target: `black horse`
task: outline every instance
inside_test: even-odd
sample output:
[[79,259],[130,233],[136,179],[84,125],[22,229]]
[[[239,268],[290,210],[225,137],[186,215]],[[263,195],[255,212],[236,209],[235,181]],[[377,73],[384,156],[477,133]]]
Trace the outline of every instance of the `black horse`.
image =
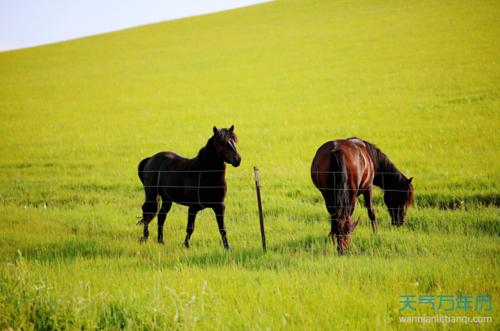
[[227,129],[221,129],[213,128],[213,135],[199,152],[196,158],[190,159],[185,158],[174,152],[161,152],[141,161],[138,167],[138,174],[145,190],[145,201],[142,207],[143,215],[137,225],[143,225],[143,236],[138,241],[145,242],[149,237],[148,225],[158,212],[159,197],[161,197],[161,207],[158,214],[158,243],[163,243],[163,225],[173,202],[189,207],[188,214],[187,233],[184,243],[185,247],[189,247],[189,240],[194,230],[196,214],[206,208],[211,208],[215,214],[224,247],[229,249],[224,222],[224,215],[225,207],[224,200],[227,188],[225,178],[225,161],[236,167],[240,166],[241,158],[236,148],[237,138],[234,132],[234,125]]

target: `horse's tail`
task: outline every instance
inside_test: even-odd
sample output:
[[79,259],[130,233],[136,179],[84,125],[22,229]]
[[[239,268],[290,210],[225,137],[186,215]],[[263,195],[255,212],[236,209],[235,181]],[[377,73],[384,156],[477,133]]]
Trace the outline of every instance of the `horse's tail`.
[[333,209],[336,211],[338,219],[350,216],[349,215],[349,206],[350,194],[348,184],[348,174],[344,157],[344,154],[338,150],[334,150],[331,155],[331,169],[333,177],[333,196],[334,194],[333,201],[334,204]]
[[144,184],[144,178],[145,172],[144,174],[144,169],[147,162],[148,160],[149,162],[150,157],[144,159],[139,163],[138,168],[138,175],[142,183]]
[[[149,206],[147,203],[150,198],[149,196],[148,198],[148,189],[146,185],[145,178],[146,173],[145,172],[145,168],[146,164],[150,159],[150,157],[144,159],[139,163],[138,168],[138,175],[143,185],[146,192],[146,201],[144,205],[143,206],[143,210],[144,212],[144,206]],[[150,223],[144,218],[144,213],[143,213],[143,217],[138,221],[137,225],[142,225]]]

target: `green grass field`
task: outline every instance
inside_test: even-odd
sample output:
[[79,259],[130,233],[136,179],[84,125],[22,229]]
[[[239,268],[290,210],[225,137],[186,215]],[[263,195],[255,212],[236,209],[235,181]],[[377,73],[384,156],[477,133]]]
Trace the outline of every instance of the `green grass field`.
[[[236,10],[152,25],[41,47],[0,53],[0,329],[115,329],[236,330],[471,329],[499,330],[500,258],[500,4],[496,1],[325,1],[278,1]],[[154,243],[138,244],[141,229],[135,225],[144,196],[136,171],[139,160],[162,150],[172,150],[193,158],[212,133],[212,126],[227,127],[234,123],[243,160],[240,168],[228,168],[226,224],[233,251],[224,252],[212,211],[200,212],[189,251],[182,247],[187,217],[187,208],[175,205],[167,217],[164,247]],[[309,166],[316,149],[327,140],[355,135],[376,143],[406,175],[413,176],[417,199],[403,228],[393,228],[378,189],[376,195],[379,234],[372,234],[366,211],[359,204],[354,214],[361,217],[347,256],[339,258],[328,237],[328,217],[321,197],[310,181]],[[493,295],[493,311],[453,310],[450,315],[493,316],[491,324],[400,324],[400,296],[405,295]],[[254,164],[260,167],[268,246],[268,254],[262,254],[252,170]],[[421,305],[413,315],[439,314]],[[153,240],[156,235],[156,220],[151,227]]]

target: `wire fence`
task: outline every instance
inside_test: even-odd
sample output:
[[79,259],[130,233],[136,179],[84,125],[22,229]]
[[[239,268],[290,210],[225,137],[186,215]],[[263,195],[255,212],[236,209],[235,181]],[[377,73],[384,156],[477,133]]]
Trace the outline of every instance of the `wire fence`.
[[[114,201],[119,201],[126,197],[135,196],[145,188],[152,188],[161,191],[174,191],[199,192],[203,194],[213,191],[227,189],[226,202],[236,197],[241,202],[255,201],[255,194],[254,179],[252,174],[232,171],[210,170],[169,170],[167,171],[147,171],[143,172],[161,174],[156,182],[143,185],[138,181],[117,184],[111,180],[109,184],[95,183],[72,182],[63,180],[59,181],[57,176],[46,180],[32,181],[25,181],[14,178],[6,182],[0,183],[1,199],[23,193],[40,192],[48,199],[53,192],[61,189],[79,194],[83,194],[95,192],[109,192],[113,194],[118,192]],[[317,187],[312,183],[309,170],[301,176],[291,175],[285,171],[267,171],[263,168],[260,175],[260,184],[264,198],[268,193],[280,199],[288,197],[299,200],[301,195],[322,197],[319,190],[335,193],[340,191],[359,192],[358,188],[342,188],[327,186]],[[209,183],[201,183],[205,180],[204,174],[221,173],[225,171],[225,186],[219,182]],[[200,202],[207,204],[217,203],[218,201],[196,199],[181,201],[187,204]],[[402,189],[385,187],[383,192],[404,193],[408,190]],[[425,175],[427,183],[436,179],[441,180],[442,175]],[[169,178],[169,174],[181,174],[180,180],[163,180]],[[459,200],[463,198],[463,194],[458,193],[454,195],[450,190],[449,197]],[[374,185],[374,196],[380,198],[382,190]],[[312,174],[322,174],[326,173],[334,175],[341,172],[323,171],[316,171]],[[184,180],[185,176],[196,175],[190,180]],[[385,172],[380,174],[395,175],[398,173]],[[495,183],[495,177],[490,179]],[[139,196],[139,201],[144,197]]]
[[[147,193],[145,203],[158,203],[158,196],[161,196],[167,203],[172,202],[188,205],[199,205],[204,208],[220,204],[223,200],[209,200],[201,199],[201,195],[216,195],[223,197],[224,193],[227,188],[227,184],[223,185],[213,185],[217,183],[225,182],[225,177],[226,169],[222,170],[174,170],[140,171],[139,176],[144,177],[150,174],[149,178],[143,178],[142,181],[155,182],[155,184],[144,184],[143,186],[146,190],[151,189],[156,190],[154,196],[154,200],[150,200]],[[331,174],[334,181],[333,187],[329,186],[321,187],[315,187],[320,190],[330,192],[334,195],[336,192],[347,191],[355,198],[367,189],[351,188],[339,188],[335,187],[335,182],[336,174],[346,174],[340,171],[311,171],[312,177],[316,174]],[[376,175],[388,175],[400,177],[405,182],[404,176],[398,172],[380,172]],[[397,192],[407,194],[409,189],[391,188],[393,189],[384,188],[384,192]],[[344,205],[331,205],[326,205],[327,208],[344,208]],[[400,207],[389,207],[387,209],[400,209]],[[219,177],[212,177],[211,174],[219,174]],[[196,195],[196,200],[192,199]],[[206,174],[209,174],[208,179]]]
[[[125,196],[128,200],[136,198],[139,209],[143,202],[158,203],[157,196],[152,200],[144,200],[143,188],[158,190],[159,195],[168,196],[168,192],[187,196],[183,199],[172,200],[186,205],[195,204],[209,206],[219,203],[219,199],[211,199],[212,194],[221,194],[217,191],[228,190],[225,194],[225,201],[227,206],[234,205],[241,207],[256,206],[255,185],[253,175],[249,173],[238,172],[232,169],[231,171],[221,170],[177,170],[147,171],[143,173],[159,174],[158,179],[154,184],[141,185],[138,179],[133,183],[113,184],[103,184],[58,182],[57,178],[51,178],[45,181],[20,181],[15,179],[7,183],[0,183],[0,201],[14,200],[21,195],[25,196],[22,201],[30,202],[30,196],[32,192],[38,193],[36,203],[44,199],[51,200],[51,194],[55,193],[62,188],[65,192],[72,192],[76,197],[80,194],[88,197],[96,192],[107,192],[104,202],[119,203],[123,201]],[[271,196],[273,204],[282,203],[288,206],[299,203],[333,208],[341,206],[332,205],[326,206],[322,196],[319,190],[335,195],[338,191],[346,191],[357,196],[360,192],[357,188],[317,187],[311,181],[311,172],[307,171],[299,178],[284,171],[279,172],[263,169],[260,174],[260,185],[262,192],[264,212]],[[386,187],[383,191],[374,187],[373,197],[377,205],[385,204],[381,196],[387,192],[406,193],[407,190]],[[447,196],[453,203],[463,201],[463,194],[452,192]],[[225,184],[210,179],[204,177],[224,173]],[[342,172],[326,171],[313,171],[312,175],[319,174],[330,174],[334,177]],[[380,175],[400,176],[399,173],[384,172]],[[9,188],[11,192],[2,190],[2,186]],[[428,181],[433,179],[431,175],[425,177]],[[438,174],[433,178],[442,179]],[[497,201],[493,201],[494,205],[498,205]],[[76,198],[76,203],[82,202]]]
[[[167,198],[169,191],[185,193],[195,199],[172,199],[172,203],[179,203],[185,205],[199,205],[209,209],[222,201],[218,199],[210,199],[211,193],[217,194],[217,191],[228,190],[224,200],[228,211],[225,215],[211,212],[212,216],[226,216],[225,227],[229,236],[247,237],[248,233],[238,227],[238,218],[255,225],[255,236],[259,232],[258,227],[259,219],[254,177],[251,173],[232,170],[189,170],[143,171],[144,174],[158,174],[159,178],[155,184],[142,185],[138,179],[132,183],[102,185],[83,184],[87,193],[91,195],[98,191],[108,192],[110,197],[106,202],[112,204],[111,208],[123,201],[123,196],[127,197],[127,201],[134,200],[132,208],[137,211],[137,216],[142,215],[141,206],[144,202],[157,203],[157,213],[161,210],[162,203],[161,198],[162,192]],[[261,169],[259,185],[261,189],[264,218],[266,223],[266,231],[271,241],[275,232],[284,230],[279,226],[275,228],[273,222],[284,215],[287,220],[316,221],[330,219],[325,207],[340,207],[333,205],[327,205],[317,187],[311,182],[311,171],[304,171],[303,176],[297,176],[286,171],[280,171]],[[50,194],[62,186],[71,192],[78,194],[81,183],[71,184],[63,181],[58,182],[51,179],[47,181],[33,181],[27,182],[14,180],[4,186],[18,188],[27,192],[44,190],[46,199],[50,201]],[[377,215],[377,221],[388,222],[386,211],[390,208],[383,203],[381,190],[375,189],[378,204],[374,206]],[[143,187],[157,189],[160,199],[150,200],[144,199]],[[321,190],[335,194],[340,191],[359,191],[353,188],[320,187]],[[358,199],[356,204],[360,204],[362,209],[358,207],[354,212],[356,216],[364,214],[363,219],[369,224],[365,206]],[[223,173],[226,185],[209,181]],[[342,172],[324,171],[313,171],[312,175],[329,173],[333,176]],[[393,192],[406,193],[407,190],[385,188],[384,192]],[[399,176],[400,173],[383,172],[378,175]],[[297,205],[304,207],[308,211],[297,214]],[[182,221],[187,220],[187,210],[175,214],[186,214]],[[325,221],[324,226],[326,232],[330,231],[330,227]],[[208,218],[207,213],[201,213],[200,218]],[[378,216],[384,209],[384,219]],[[177,223],[180,227],[184,228],[184,222]],[[443,179],[437,173],[435,179]],[[3,193],[0,199],[4,200],[5,196]],[[431,176],[427,176],[427,180],[432,180]],[[136,224],[131,219],[130,224]]]

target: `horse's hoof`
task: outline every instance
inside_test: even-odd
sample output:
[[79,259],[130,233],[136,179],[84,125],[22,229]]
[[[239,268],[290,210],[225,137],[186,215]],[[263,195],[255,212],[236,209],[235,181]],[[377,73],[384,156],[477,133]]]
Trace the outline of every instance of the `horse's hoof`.
[[230,251],[231,250],[231,246],[229,244],[225,244],[227,245],[224,245],[224,249],[227,251]]
[[183,244],[185,248],[189,248],[190,246],[189,247],[189,242],[185,241]]
[[146,237],[140,237],[138,240],[139,244],[140,242],[141,244],[146,242],[148,238]]
[[158,240],[157,243],[163,245],[166,243],[162,240]]

